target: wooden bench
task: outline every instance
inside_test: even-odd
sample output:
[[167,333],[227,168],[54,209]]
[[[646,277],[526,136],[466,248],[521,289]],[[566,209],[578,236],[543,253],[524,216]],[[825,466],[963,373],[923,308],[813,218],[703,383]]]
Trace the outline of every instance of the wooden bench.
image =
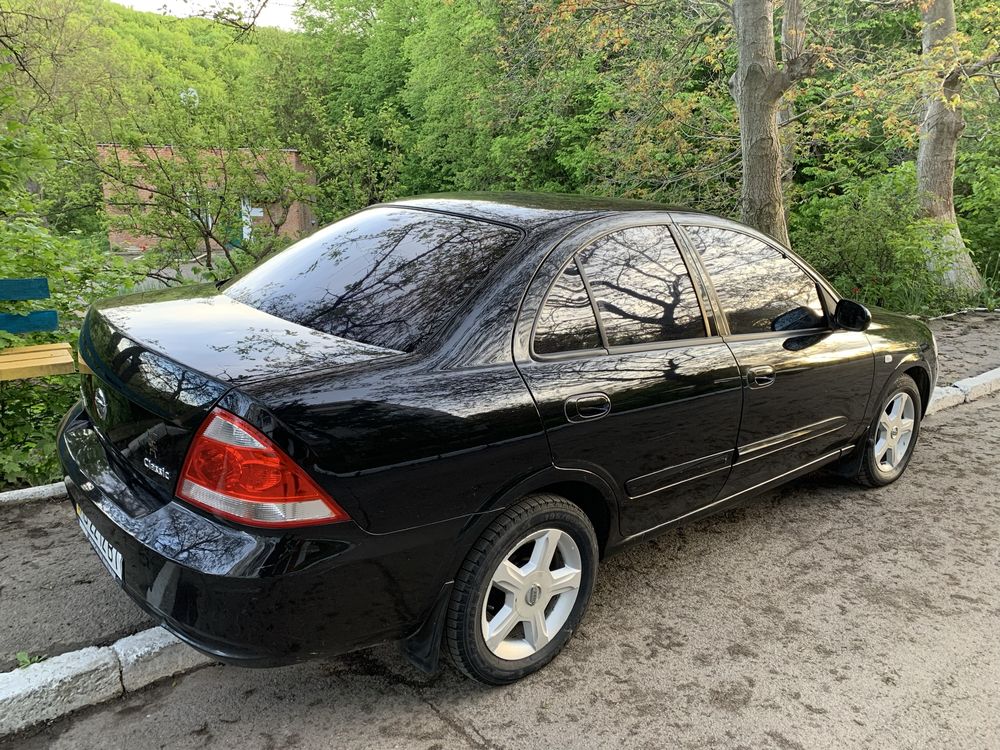
[[[76,372],[71,345],[67,343],[55,343],[0,349],[0,381],[4,381]],[[44,310],[24,314],[0,313],[0,330],[18,334],[56,330],[58,326],[58,316],[56,310]],[[33,300],[50,298],[48,282],[45,278],[26,279],[0,279],[0,301]]]

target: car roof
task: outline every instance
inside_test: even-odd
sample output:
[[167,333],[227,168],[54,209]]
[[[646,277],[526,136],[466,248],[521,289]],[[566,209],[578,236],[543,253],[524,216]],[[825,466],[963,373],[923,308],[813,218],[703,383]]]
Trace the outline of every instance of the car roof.
[[614,213],[647,211],[697,213],[687,209],[674,208],[650,201],[605,198],[555,193],[509,192],[455,192],[423,195],[392,201],[386,205],[434,210],[502,223],[528,231],[556,220],[570,219],[576,217],[583,219]]

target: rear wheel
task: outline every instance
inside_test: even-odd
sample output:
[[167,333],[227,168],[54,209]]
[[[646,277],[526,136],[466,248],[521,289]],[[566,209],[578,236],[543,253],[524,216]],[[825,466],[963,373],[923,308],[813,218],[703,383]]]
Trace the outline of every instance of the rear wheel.
[[446,632],[447,647],[456,666],[467,675],[486,684],[509,684],[541,668],[556,656],[572,635],[588,604],[598,566],[598,548],[593,528],[585,513],[567,500],[556,495],[540,494],[525,499],[508,509],[486,530],[474,546],[458,574],[448,613]]
[[913,379],[903,374],[896,380],[875,416],[864,445],[865,453],[860,464],[857,480],[863,485],[873,487],[886,485],[898,479],[907,468],[919,435],[922,408],[920,393]]

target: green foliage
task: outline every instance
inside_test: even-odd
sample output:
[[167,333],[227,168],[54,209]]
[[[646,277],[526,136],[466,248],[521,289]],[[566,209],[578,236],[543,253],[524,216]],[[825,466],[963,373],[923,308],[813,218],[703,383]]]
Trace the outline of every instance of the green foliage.
[[[961,230],[987,286],[987,291],[981,302],[988,307],[997,307],[1000,302],[1000,165],[1000,138],[988,137],[972,143],[966,152],[960,154],[956,176],[956,202]],[[985,108],[987,117],[1000,118],[1000,100]]]
[[841,185],[838,194],[812,198],[800,207],[791,225],[792,241],[798,252],[823,272],[841,293],[865,303],[902,311],[930,314],[952,309],[963,301],[953,298],[938,285],[933,265],[926,262],[929,255],[943,265],[946,258],[934,249],[943,245],[941,238],[948,229],[920,216],[916,197],[915,174],[911,164],[905,164],[882,175]]
[[45,655],[32,655],[25,651],[20,651],[16,653],[16,657],[18,668],[25,668],[37,663],[39,663],[49,658]]
[[[17,336],[0,330],[0,347],[57,341],[76,341],[85,301],[111,295],[129,282],[129,273],[123,260],[110,255],[102,244],[75,234],[57,235],[46,224],[37,204],[37,196],[27,189],[52,169],[54,163],[39,131],[10,119],[0,124],[0,278],[48,277],[52,299],[1,303],[6,311],[19,313],[55,307],[60,316],[60,328],[56,332]],[[76,376],[0,382],[0,488],[53,481],[60,476],[54,449],[55,427],[78,395]],[[0,110],[7,111],[13,101],[13,90],[0,86]]]
[[[0,277],[48,276],[62,323],[59,332],[21,339],[0,333],[0,346],[75,338],[82,312],[91,299],[115,294],[146,274],[175,280],[224,278],[289,242],[279,231],[282,216],[242,237],[242,201],[286,207],[294,200],[308,200],[323,223],[370,204],[410,194],[448,190],[539,190],[647,198],[732,215],[739,212],[739,125],[728,86],[737,58],[729,14],[716,2],[612,3],[588,0],[305,0],[297,4],[301,32],[260,29],[238,40],[222,24],[135,11],[108,0],[13,0],[4,38],[20,48],[31,70],[0,69]],[[819,0],[808,4],[808,46],[820,57],[816,72],[787,93],[782,140],[793,156],[785,190],[793,244],[846,294],[906,312],[933,312],[966,303],[940,291],[933,270],[953,235],[919,216],[913,171],[923,100],[958,62],[969,65],[998,50],[998,0],[959,0],[959,32],[934,54],[922,57],[920,4]],[[961,231],[990,288],[978,302],[1000,303],[1000,102],[981,78],[966,85],[961,103],[966,119],[956,176],[956,203]],[[52,446],[55,423],[76,396],[74,376],[0,385],[0,486],[52,480],[57,474]],[[158,238],[141,263],[128,265],[108,247],[108,227]],[[316,173],[315,184],[291,167],[280,152],[297,148]],[[122,163],[108,158],[108,143],[118,143],[136,156]],[[25,312],[45,305],[14,302],[8,308]]]

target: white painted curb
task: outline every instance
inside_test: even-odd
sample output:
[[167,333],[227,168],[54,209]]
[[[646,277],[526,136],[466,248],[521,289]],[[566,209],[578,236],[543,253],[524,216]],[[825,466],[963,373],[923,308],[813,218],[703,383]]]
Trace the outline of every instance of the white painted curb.
[[57,656],[24,668],[0,674],[0,739],[38,724],[56,719],[81,708],[110,700],[168,677],[213,663],[213,659],[194,650],[163,629],[156,627],[122,639],[108,647],[89,647]]
[[120,669],[122,686],[125,692],[132,692],[160,680],[213,663],[214,659],[195,650],[162,628],[156,627],[119,640],[111,647],[117,656]]
[[0,492],[0,506],[21,504],[38,500],[50,500],[61,499],[67,495],[66,485],[61,481],[56,483],[15,490]]
[[939,387],[935,389],[927,409],[928,414],[978,399],[996,392],[1000,391],[1000,368],[995,368],[979,375],[957,381],[950,386]]
[[55,719],[80,708],[115,698],[122,693],[116,658],[111,648],[89,647],[58,656],[23,669],[17,669],[0,676],[0,737],[22,730],[34,724]]

